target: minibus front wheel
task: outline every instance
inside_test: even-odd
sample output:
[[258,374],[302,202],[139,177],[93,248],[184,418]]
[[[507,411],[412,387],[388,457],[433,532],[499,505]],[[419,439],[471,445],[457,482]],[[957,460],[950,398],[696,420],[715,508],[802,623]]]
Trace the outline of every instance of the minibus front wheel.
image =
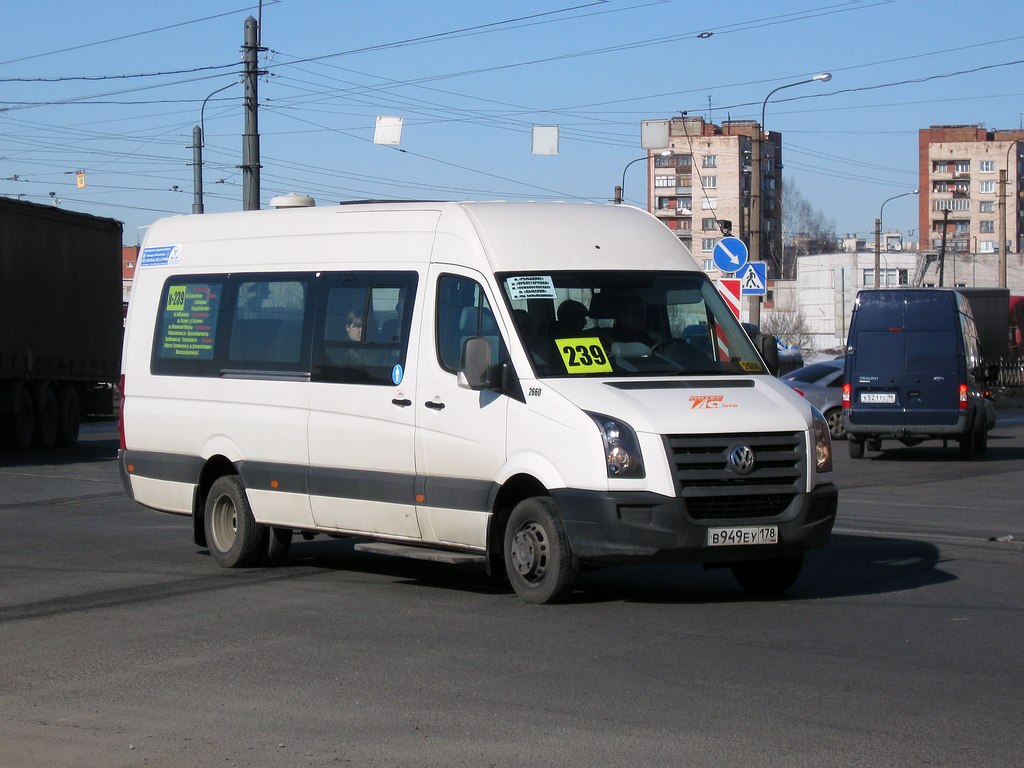
[[255,522],[241,479],[236,475],[227,475],[219,478],[213,483],[207,497],[204,520],[207,545],[212,556],[220,566],[231,568],[258,564],[268,550],[269,530]]
[[517,595],[526,602],[538,604],[557,602],[568,594],[579,572],[579,561],[573,552],[557,506],[552,499],[545,497],[526,498],[514,507],[505,529],[503,554],[508,577]]

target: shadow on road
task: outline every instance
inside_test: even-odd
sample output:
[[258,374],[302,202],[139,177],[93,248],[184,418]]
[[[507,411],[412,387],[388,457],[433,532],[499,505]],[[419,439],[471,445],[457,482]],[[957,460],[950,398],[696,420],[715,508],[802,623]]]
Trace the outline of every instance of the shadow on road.
[[[808,553],[802,576],[781,600],[794,601],[897,592],[945,583],[956,578],[938,568],[940,556],[937,546],[917,540],[834,534],[828,547]],[[756,600],[738,586],[728,569],[705,570],[700,564],[660,564],[621,566],[587,570],[581,574],[570,603],[596,603],[621,601],[663,603],[693,603],[740,602]],[[470,565],[455,566],[356,552],[348,540],[317,539],[311,542],[295,541],[288,561],[280,568],[301,567],[370,574],[392,578],[396,584],[429,588],[513,595],[510,587],[502,580],[488,578],[482,566]]]

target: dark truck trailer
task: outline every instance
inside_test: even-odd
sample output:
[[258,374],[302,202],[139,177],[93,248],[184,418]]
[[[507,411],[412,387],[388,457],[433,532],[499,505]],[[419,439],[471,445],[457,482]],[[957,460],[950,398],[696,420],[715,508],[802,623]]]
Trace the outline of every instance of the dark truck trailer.
[[0,440],[7,449],[75,444],[83,415],[113,415],[113,393],[119,373],[123,322],[120,268],[123,224],[114,220],[0,196]]

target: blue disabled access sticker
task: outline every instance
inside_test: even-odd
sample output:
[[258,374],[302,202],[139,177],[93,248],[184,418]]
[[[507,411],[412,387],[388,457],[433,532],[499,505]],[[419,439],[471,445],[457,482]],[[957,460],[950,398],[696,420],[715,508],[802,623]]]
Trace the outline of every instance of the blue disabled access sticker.
[[392,380],[395,385],[399,384],[403,377],[403,369],[400,364],[396,364],[393,368],[392,373]]

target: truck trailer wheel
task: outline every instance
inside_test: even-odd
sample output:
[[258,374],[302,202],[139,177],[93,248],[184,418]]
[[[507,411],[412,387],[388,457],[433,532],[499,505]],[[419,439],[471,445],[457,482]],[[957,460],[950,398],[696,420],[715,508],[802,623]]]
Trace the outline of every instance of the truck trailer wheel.
[[241,479],[235,475],[228,475],[217,479],[210,488],[205,508],[204,521],[207,545],[212,556],[221,566],[231,568],[259,564],[268,553],[269,537],[268,528],[255,522]]
[[33,401],[27,385],[19,382],[14,385],[11,395],[13,410],[2,415],[3,439],[4,447],[18,451],[26,450],[32,445],[35,419]]
[[57,444],[62,447],[72,447],[78,442],[81,420],[80,402],[77,390],[74,385],[67,385],[61,388],[58,404],[58,413]]
[[546,497],[527,498],[515,506],[508,521],[504,536],[504,557],[507,574],[517,595],[526,602],[538,604],[557,602],[568,593],[579,572],[579,561],[573,553],[559,513],[554,501]]
[[59,416],[57,399],[52,385],[44,382],[36,389],[35,410],[34,442],[37,447],[48,449],[53,447],[57,440]]

